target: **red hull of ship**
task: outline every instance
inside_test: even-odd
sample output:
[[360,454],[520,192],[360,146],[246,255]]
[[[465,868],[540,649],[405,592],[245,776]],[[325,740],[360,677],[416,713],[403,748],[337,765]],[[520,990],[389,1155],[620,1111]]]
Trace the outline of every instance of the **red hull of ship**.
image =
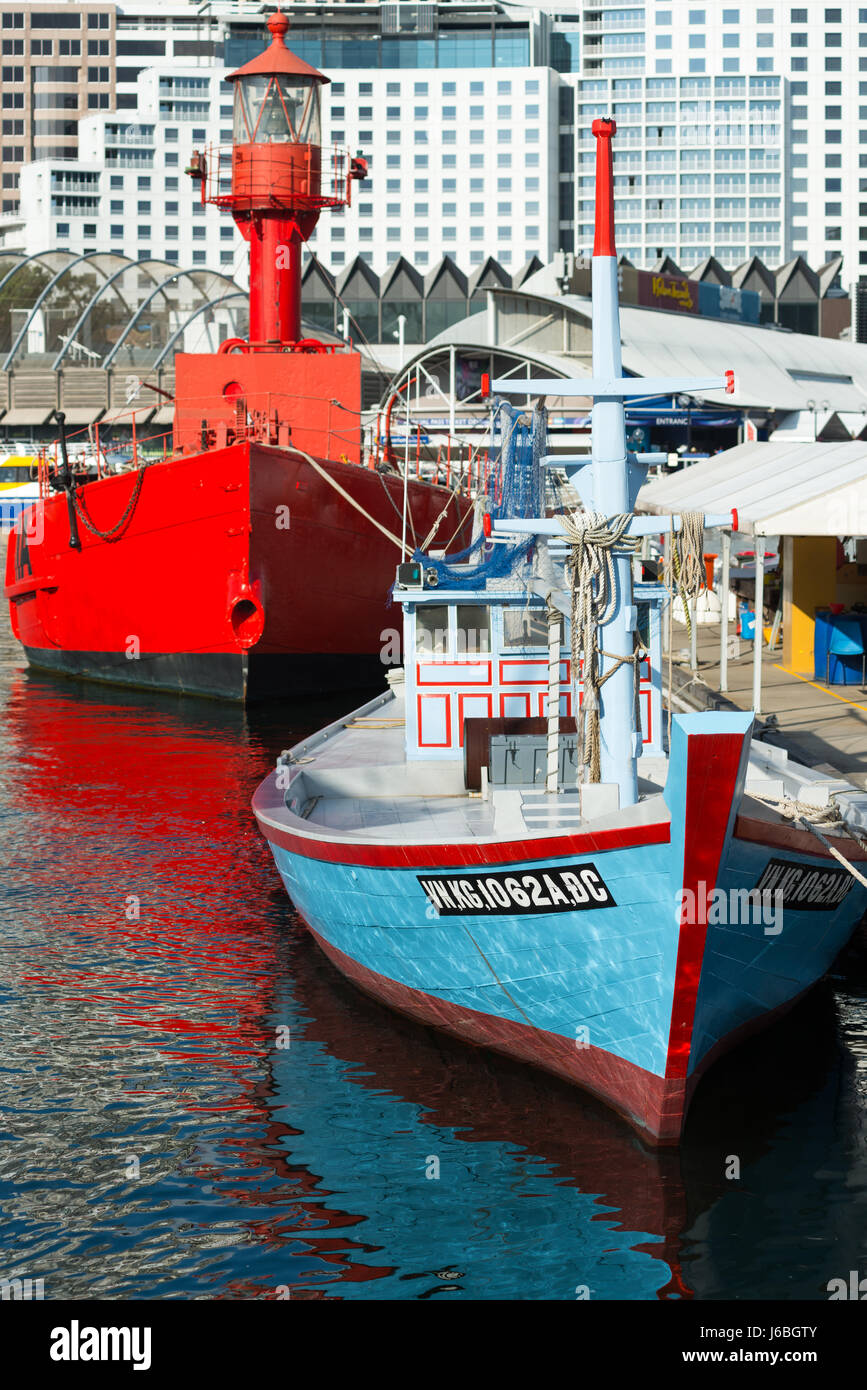
[[[244,442],[148,466],[136,505],[117,538],[106,542],[80,523],[81,551],[70,549],[66,499],[61,493],[40,504],[25,536],[10,534],[5,582],[13,628],[34,667],[97,680],[241,700],[360,685],[382,675],[383,630],[400,625],[389,619],[386,603],[400,551],[369,519],[400,535],[403,481],[353,464],[322,461],[321,468],[364,509],[365,516],[292,450]],[[416,537],[422,541],[446,507],[433,544],[455,548],[470,541],[466,503],[450,499],[447,489],[412,481],[408,492]],[[106,533],[118,524],[132,496],[137,475],[129,473],[90,483],[78,493],[95,528]]]

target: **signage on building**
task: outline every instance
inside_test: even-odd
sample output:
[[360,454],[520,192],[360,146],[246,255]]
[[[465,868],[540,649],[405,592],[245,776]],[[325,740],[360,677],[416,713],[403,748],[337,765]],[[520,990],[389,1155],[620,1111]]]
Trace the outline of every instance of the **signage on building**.
[[[620,302],[625,305],[634,304],[676,313],[688,313],[739,322],[759,323],[761,301],[759,293],[673,275],[640,270],[621,264],[618,275]],[[578,265],[572,277],[572,292],[589,297],[591,293],[591,274],[589,265]]]
[[681,277],[644,271],[637,271],[638,304],[647,307],[695,314],[699,314],[699,294],[701,287],[700,282]]
[[702,282],[699,287],[699,311],[703,315],[740,322],[759,323],[761,302],[759,293],[752,291],[744,291],[731,286],[718,285],[708,282]]

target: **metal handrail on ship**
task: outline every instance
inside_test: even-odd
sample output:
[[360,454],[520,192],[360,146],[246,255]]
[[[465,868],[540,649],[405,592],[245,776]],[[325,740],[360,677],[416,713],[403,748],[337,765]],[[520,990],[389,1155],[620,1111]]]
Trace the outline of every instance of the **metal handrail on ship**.
[[[124,409],[115,415],[71,431],[67,436],[67,443],[73,451],[70,461],[73,473],[89,472],[95,464],[96,476],[82,481],[87,482],[139,470],[144,465],[170,461],[184,456],[180,451],[168,445],[169,433],[165,430],[149,435],[141,435],[137,422],[141,416],[152,414],[154,407],[150,405],[136,409]],[[415,452],[415,468],[409,472],[417,480],[454,489],[457,495],[484,496],[495,483],[495,469],[488,448],[448,434],[437,445],[436,453],[425,456],[420,443],[420,427],[417,427],[417,446]],[[40,446],[37,457],[37,471],[41,500],[53,493],[50,480],[63,470],[56,440],[52,446]],[[366,445],[362,439],[363,466],[379,471],[386,460],[379,439],[378,423],[375,438]],[[107,445],[100,436],[100,429],[128,421],[132,424],[132,438],[127,444]],[[331,457],[332,448],[339,458],[347,441],[336,428],[330,428],[326,456]],[[267,392],[264,416],[272,417],[274,397],[288,395],[282,392]],[[399,459],[394,473],[403,476]],[[79,454],[74,453],[77,445],[85,445]],[[252,437],[248,428],[243,437]],[[84,461],[85,471],[78,465]]]

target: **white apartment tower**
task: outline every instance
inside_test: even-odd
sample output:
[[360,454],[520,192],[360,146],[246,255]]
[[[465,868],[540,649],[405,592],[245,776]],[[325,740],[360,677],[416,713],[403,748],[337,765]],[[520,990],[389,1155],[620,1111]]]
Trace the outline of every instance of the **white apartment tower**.
[[581,73],[577,84],[578,166],[577,248],[588,245],[592,207],[592,151],[586,134],[593,114],[612,109],[620,131],[617,144],[620,244],[638,264],[650,264],[661,251],[688,268],[712,253],[730,268],[755,253],[771,264],[799,253],[816,267],[842,253],[848,280],[867,268],[867,6],[816,3],[733,4],[664,0],[642,6],[581,6]]

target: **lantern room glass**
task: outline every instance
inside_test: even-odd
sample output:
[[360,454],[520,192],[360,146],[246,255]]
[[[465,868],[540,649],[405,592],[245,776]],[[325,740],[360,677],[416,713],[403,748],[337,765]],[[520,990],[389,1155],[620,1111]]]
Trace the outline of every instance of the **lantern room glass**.
[[321,144],[320,82],[313,79],[282,74],[263,74],[238,78],[235,85],[233,138],[236,145],[275,143]]

